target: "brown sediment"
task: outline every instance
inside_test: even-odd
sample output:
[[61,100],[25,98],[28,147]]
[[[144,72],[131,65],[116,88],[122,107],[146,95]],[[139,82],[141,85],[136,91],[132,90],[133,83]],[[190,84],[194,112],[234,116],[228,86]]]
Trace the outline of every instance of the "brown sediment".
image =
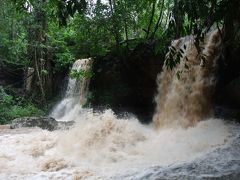
[[[163,70],[158,76],[157,80],[158,88],[158,93],[155,99],[157,105],[155,114],[153,118],[154,125],[158,128],[166,126],[171,127],[178,126],[185,127],[194,126],[199,121],[212,115],[212,97],[216,81],[215,74],[216,76],[217,60],[220,56],[221,44],[221,39],[218,31],[214,31],[206,35],[204,42],[200,45],[204,49],[199,53],[194,43],[194,37],[190,36],[174,41],[171,45],[178,50],[186,48],[179,64],[171,70],[164,65]],[[205,61],[201,58],[201,54],[205,57]],[[176,75],[180,72],[180,76]]]

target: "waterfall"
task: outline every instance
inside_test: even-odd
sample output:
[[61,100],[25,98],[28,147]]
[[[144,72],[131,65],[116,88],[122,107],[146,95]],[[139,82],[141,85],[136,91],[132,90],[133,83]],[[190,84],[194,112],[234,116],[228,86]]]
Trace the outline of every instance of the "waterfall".
[[[175,41],[171,44],[178,50],[186,46],[182,59],[176,67],[169,71],[165,65],[162,73],[157,77],[158,89],[156,113],[153,119],[155,123],[147,125],[139,123],[138,119],[132,116],[118,117],[109,109],[104,112],[94,112],[80,107],[85,103],[88,90],[89,78],[69,79],[68,86],[64,98],[54,109],[51,115],[59,121],[77,121],[70,129],[60,129],[52,132],[36,128],[0,129],[0,179],[103,179],[110,180],[115,179],[119,180],[126,179],[239,179],[240,165],[240,139],[239,124],[229,122],[227,123],[220,119],[209,118],[203,121],[197,122],[211,114],[211,98],[216,81],[215,75],[217,68],[217,61],[221,47],[221,43],[218,31],[206,35],[201,54],[206,54],[206,62],[201,63],[199,55],[193,43],[194,38],[190,36]],[[90,59],[76,60],[73,65],[72,70],[90,70],[92,61]],[[168,126],[158,130],[154,127],[164,127]],[[190,128],[181,128],[196,125]],[[178,78],[177,72],[181,72]]]
[[[153,122],[157,128],[165,126],[178,126],[185,127],[194,126],[200,120],[206,118],[212,114],[212,97],[216,81],[215,75],[217,68],[217,60],[219,56],[221,48],[221,39],[219,31],[215,31],[206,35],[203,43],[199,44],[201,48],[200,53],[195,44],[195,40],[193,36],[189,36],[173,41],[172,45],[176,50],[176,52],[182,51],[182,55],[180,63],[175,66],[172,70],[168,68],[165,60],[163,71],[157,76],[158,92],[155,101],[157,105],[155,114],[153,118]],[[167,56],[171,53],[170,51]]]
[[[61,103],[57,104],[50,115],[52,117],[60,121],[62,120],[67,121],[71,121],[75,120],[75,116],[81,112],[82,110],[82,105],[86,104],[89,84],[90,82],[90,78],[86,77],[81,77],[80,79],[72,78],[69,77],[68,82],[67,90],[66,91],[64,97],[60,102]],[[80,59],[74,62],[74,63],[71,70],[72,70],[81,71],[79,70],[89,71],[91,67],[92,60],[89,58],[87,59]]]

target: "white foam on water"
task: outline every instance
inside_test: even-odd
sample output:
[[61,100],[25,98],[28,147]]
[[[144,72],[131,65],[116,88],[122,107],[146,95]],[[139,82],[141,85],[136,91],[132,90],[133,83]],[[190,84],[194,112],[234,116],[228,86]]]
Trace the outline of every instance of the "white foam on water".
[[69,178],[89,178],[95,179],[100,178],[104,179],[113,176],[126,174],[137,170],[143,168],[159,165],[163,166],[190,161],[205,154],[230,142],[230,133],[227,125],[220,119],[210,119],[198,123],[196,127],[186,129],[180,128],[168,128],[157,130],[150,125],[142,125],[135,118],[121,119],[117,119],[111,110],[109,110],[101,114],[94,114],[90,111],[86,111],[84,115],[78,117],[76,126],[72,129],[68,130],[51,132],[39,129],[24,129],[15,134],[13,130],[9,130],[0,135],[0,179],[45,179],[58,178],[62,179]]

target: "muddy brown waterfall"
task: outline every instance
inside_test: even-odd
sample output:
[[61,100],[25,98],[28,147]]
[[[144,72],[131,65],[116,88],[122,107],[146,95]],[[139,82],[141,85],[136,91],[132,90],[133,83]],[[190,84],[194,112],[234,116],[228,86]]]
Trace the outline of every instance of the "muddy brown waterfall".
[[219,31],[216,31],[209,33],[205,36],[204,41],[200,46],[202,49],[199,53],[194,43],[194,36],[189,36],[173,41],[172,46],[178,51],[185,49],[179,65],[178,63],[171,71],[164,63],[163,71],[159,74],[157,79],[158,89],[158,93],[155,99],[157,105],[155,114],[153,118],[154,125],[158,128],[163,127],[171,127],[180,126],[185,127],[194,126],[198,121],[206,118],[212,114],[212,96],[216,82],[217,60],[219,58],[221,49],[221,39]]

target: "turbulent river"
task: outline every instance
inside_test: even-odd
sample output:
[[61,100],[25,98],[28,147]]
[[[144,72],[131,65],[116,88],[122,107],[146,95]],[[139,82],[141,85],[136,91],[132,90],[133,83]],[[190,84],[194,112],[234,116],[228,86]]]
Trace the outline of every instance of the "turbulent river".
[[[79,81],[69,79],[68,87],[64,98],[54,109],[51,115],[59,121],[75,121],[75,125],[68,130],[47,131],[38,128],[0,129],[0,179],[86,179],[184,179],[240,179],[240,125],[234,122],[215,118],[211,114],[211,92],[215,85],[214,71],[217,67],[215,61],[218,57],[219,43],[218,34],[214,32],[206,37],[204,47],[208,62],[207,69],[195,60],[196,51],[191,44],[191,37],[186,37],[172,43],[176,50],[187,45],[184,57],[189,57],[170,72],[166,66],[157,81],[159,83],[158,94],[155,99],[157,104],[156,112],[153,118],[153,123],[146,125],[139,123],[138,119],[131,115],[119,118],[109,109],[98,114],[91,109],[82,109],[81,104],[85,104],[89,81],[85,78]],[[88,70],[92,64],[90,59],[76,61],[72,69],[78,69]],[[184,69],[186,63],[191,66],[190,70]],[[181,77],[174,76],[181,71]]]
[[77,125],[72,130],[62,130],[51,132],[37,128],[31,129],[1,130],[0,137],[0,179],[159,179],[195,179],[219,177],[225,178],[236,179],[240,176],[240,140],[239,125],[226,122],[220,119],[210,119],[200,122],[194,127],[186,129],[178,128],[168,128],[157,131],[151,126],[141,125],[135,118],[117,119],[109,109],[104,114],[94,114],[90,110],[77,117]]

